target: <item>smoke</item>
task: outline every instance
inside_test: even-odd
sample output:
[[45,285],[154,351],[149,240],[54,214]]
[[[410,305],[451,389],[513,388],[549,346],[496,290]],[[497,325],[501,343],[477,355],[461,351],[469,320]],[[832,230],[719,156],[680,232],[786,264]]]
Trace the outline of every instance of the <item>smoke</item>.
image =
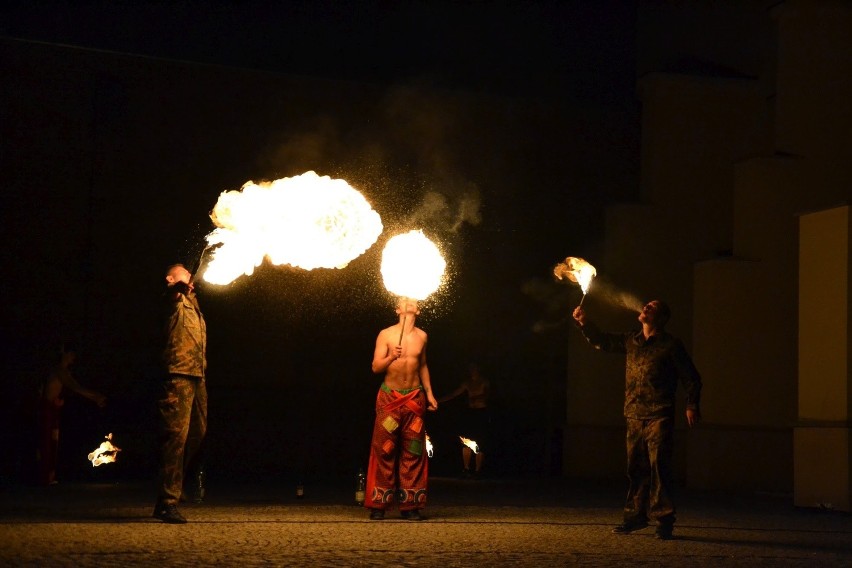
[[[523,283],[522,292],[542,306],[544,314],[538,321],[534,322],[531,329],[535,333],[543,333],[557,329],[573,321],[571,313],[582,298],[582,293],[579,286],[569,281],[534,279]],[[638,296],[617,286],[601,277],[596,277],[591,283],[586,301],[593,299],[596,303],[637,313],[641,311],[644,303]]]
[[322,115],[303,119],[305,123],[292,131],[283,140],[261,156],[258,161],[262,169],[269,171],[269,175],[276,178],[297,175],[307,170],[317,170],[325,174],[329,163],[338,160],[348,152],[341,138],[340,128],[332,117]]
[[458,197],[450,197],[437,191],[430,191],[425,194],[421,202],[411,214],[407,220],[407,225],[428,227],[434,230],[457,232],[464,223],[475,226],[481,222],[480,207],[481,201],[478,188],[473,184],[467,184]]
[[478,188],[474,187],[473,191],[467,193],[462,196],[457,213],[455,222],[451,230],[454,232],[458,230],[462,223],[467,223],[473,226],[478,225],[481,221],[480,209],[481,201]]
[[632,293],[622,289],[604,279],[596,278],[592,282],[589,294],[594,296],[597,300],[612,306],[621,308],[638,313],[640,313],[645,303],[639,297]]
[[[553,280],[531,279],[522,284],[522,293],[543,307],[545,315],[532,325],[532,332],[537,333],[542,333],[560,328],[569,320],[572,298],[576,298],[576,292],[572,292],[569,288]],[[576,290],[580,288],[575,286]]]
[[428,228],[435,231],[456,233],[465,224],[476,226],[481,222],[481,196],[478,186],[464,173],[470,171],[468,118],[476,109],[480,101],[462,95],[433,88],[426,82],[416,80],[409,84],[399,86],[389,91],[383,103],[382,119],[385,126],[381,133],[384,144],[393,149],[394,157],[402,160],[423,183],[423,193],[417,206],[406,215],[406,223],[413,228]]

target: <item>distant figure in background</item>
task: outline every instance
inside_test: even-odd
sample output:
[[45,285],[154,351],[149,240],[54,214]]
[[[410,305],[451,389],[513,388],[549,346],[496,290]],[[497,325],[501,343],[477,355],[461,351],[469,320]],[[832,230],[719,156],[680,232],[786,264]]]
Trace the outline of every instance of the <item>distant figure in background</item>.
[[70,369],[76,360],[77,355],[75,345],[66,342],[61,349],[56,362],[52,367],[45,381],[41,387],[38,415],[39,434],[38,455],[38,484],[45,486],[57,483],[56,472],[58,461],[58,451],[61,411],[64,404],[63,391],[68,389],[89,399],[102,408],[106,405],[106,397],[100,393],[84,387],[77,382]]
[[377,374],[384,373],[384,380],[377,395],[376,411],[367,476],[365,507],[369,509],[371,521],[384,519],[385,511],[396,499],[403,519],[421,521],[420,510],[425,507],[427,494],[428,462],[426,446],[426,432],[423,417],[426,410],[437,410],[438,403],[433,396],[429,371],[426,359],[427,333],[414,325],[419,309],[416,300],[401,298],[397,304],[398,323],[382,330],[377,337],[371,371]]
[[195,293],[191,274],[183,265],[177,264],[168,268],[165,276],[167,287],[164,296],[166,307],[164,362],[166,375],[162,384],[162,393],[158,403],[160,423],[160,446],[159,493],[153,516],[167,523],[178,524],[187,523],[186,519],[178,510],[177,505],[181,498],[185,473],[192,464],[206,435],[207,421],[206,357],[206,324]]
[[575,308],[573,315],[583,335],[591,345],[600,350],[626,354],[626,372],[624,414],[627,427],[627,462],[628,492],[624,509],[623,522],[612,529],[615,534],[627,534],[647,527],[650,520],[656,521],[656,539],[671,540],[676,516],[674,499],[673,451],[674,447],[675,395],[679,381],[687,391],[686,418],[690,428],[700,421],[699,403],[702,386],[701,378],[681,341],[664,330],[671,313],[668,305],[658,300],[653,300],[645,305],[637,318],[643,327],[639,331],[623,333],[604,333],[588,320],[582,307]]
[[[470,363],[469,368],[469,377],[460,384],[454,391],[439,399],[439,403],[446,402],[466,393],[467,399],[466,411],[463,421],[464,431],[459,434],[476,442],[478,449],[476,455],[468,445],[462,445],[463,476],[467,478],[473,477],[477,478],[481,476],[485,453],[484,449],[488,448],[491,428],[491,415],[488,403],[490,392],[490,381],[482,375],[480,366],[476,363]],[[471,458],[475,455],[473,470],[471,470]]]

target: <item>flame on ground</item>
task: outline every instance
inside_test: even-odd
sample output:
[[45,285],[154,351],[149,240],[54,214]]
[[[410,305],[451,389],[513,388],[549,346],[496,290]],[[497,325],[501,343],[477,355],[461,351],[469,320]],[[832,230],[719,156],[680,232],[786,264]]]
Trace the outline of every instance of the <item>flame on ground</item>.
[[583,259],[578,257],[567,257],[564,262],[557,264],[553,270],[555,276],[559,279],[566,277],[570,280],[579,284],[584,295],[587,293],[592,280],[596,275],[596,271],[595,267]]
[[462,436],[459,436],[461,443],[471,449],[475,454],[479,452],[479,448],[477,443],[473,440],[466,438]]
[[251,275],[266,257],[274,265],[289,265],[309,270],[317,268],[342,268],[367,250],[376,240],[383,230],[380,216],[360,193],[343,180],[318,175],[311,170],[301,175],[258,184],[249,181],[238,191],[222,192],[210,216],[217,227],[206,237],[210,247],[215,247],[203,276],[206,281],[215,284],[228,284],[241,275]]
[[116,461],[117,453],[122,450],[111,443],[112,437],[112,433],[109,433],[105,438],[106,441],[102,442],[99,447],[92,452],[88,454],[87,459],[92,462],[93,467],[96,467],[106,463],[111,463]]
[[394,236],[386,244],[382,254],[381,271],[386,289],[397,296],[419,300],[424,300],[441,286],[447,264],[437,246],[419,230],[413,230],[409,232]]

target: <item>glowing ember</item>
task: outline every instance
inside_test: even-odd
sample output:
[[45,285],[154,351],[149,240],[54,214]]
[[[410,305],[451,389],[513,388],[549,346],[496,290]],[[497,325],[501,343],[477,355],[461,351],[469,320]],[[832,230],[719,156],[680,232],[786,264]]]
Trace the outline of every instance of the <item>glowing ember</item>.
[[266,257],[275,265],[289,265],[309,270],[317,268],[342,268],[369,248],[383,231],[380,217],[360,193],[343,180],[318,175],[311,170],[301,175],[258,184],[248,182],[238,191],[226,191],[221,194],[211,214],[211,218],[217,227],[206,237],[210,246],[216,246],[202,278],[213,284],[228,284],[241,275],[251,275]]
[[426,438],[427,457],[433,457],[433,453],[434,448],[431,439],[427,433]]
[[584,295],[587,293],[592,280],[596,275],[596,268],[583,259],[578,257],[567,257],[564,262],[560,263],[555,266],[553,271],[555,276],[560,279],[567,276],[568,279],[579,284]]
[[459,436],[461,443],[471,449],[475,454],[479,452],[479,447],[475,441],[461,436]]
[[112,437],[112,433],[109,433],[105,438],[106,441],[102,442],[99,447],[92,452],[88,454],[87,459],[92,462],[93,467],[96,467],[106,463],[112,463],[116,461],[117,453],[122,450],[111,443]]
[[382,255],[381,271],[387,290],[401,297],[422,301],[441,286],[446,266],[446,262],[435,244],[418,230],[414,230],[407,233],[394,236],[386,244]]

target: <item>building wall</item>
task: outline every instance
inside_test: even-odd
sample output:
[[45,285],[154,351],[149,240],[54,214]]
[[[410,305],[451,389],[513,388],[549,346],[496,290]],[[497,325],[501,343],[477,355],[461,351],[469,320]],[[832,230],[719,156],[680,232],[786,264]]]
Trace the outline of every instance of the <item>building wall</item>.
[[[778,27],[778,53],[773,156],[744,161],[738,165],[735,183],[734,257],[725,271],[739,274],[728,282],[714,274],[718,268],[696,265],[696,281],[709,292],[695,297],[696,306],[713,303],[713,290],[733,288],[732,283],[744,278],[745,301],[737,305],[745,317],[744,326],[729,328],[710,310],[694,321],[696,332],[705,335],[697,346],[699,358],[708,361],[710,376],[720,378],[729,390],[739,390],[752,405],[738,405],[709,394],[707,404],[723,418],[725,446],[705,453],[698,443],[691,445],[689,477],[702,486],[747,487],[771,490],[792,491],[798,442],[793,437],[802,399],[798,354],[800,333],[797,309],[786,308],[799,305],[799,214],[849,201],[851,187],[847,143],[852,121],[837,99],[850,96],[849,63],[837,55],[852,48],[846,32],[852,13],[838,4],[787,2],[772,12]],[[749,351],[726,362],[713,356],[738,343],[750,346]],[[823,467],[848,469],[848,451],[829,456]],[[738,467],[715,467],[731,448],[737,448]],[[755,434],[767,438],[762,446],[752,444]],[[695,442],[712,434],[703,430]],[[838,391],[826,395],[843,397]]]
[[[726,59],[714,67],[712,50],[702,52],[700,38],[680,47],[683,57],[703,60],[702,69],[761,69],[754,78],[705,72],[699,77],[678,73],[652,74],[640,82],[643,107],[642,204],[624,204],[609,210],[603,270],[622,286],[633,286],[647,298],[651,295],[670,299],[674,313],[670,330],[684,337],[704,380],[703,425],[687,433],[681,422],[680,478],[693,487],[790,492],[794,489],[794,469],[801,476],[797,452],[812,445],[828,452],[821,471],[849,471],[848,417],[819,434],[799,427],[801,404],[814,396],[848,398],[848,393],[827,383],[803,400],[799,387],[799,215],[848,203],[852,194],[852,161],[850,157],[852,70],[851,6],[841,2],[792,0],[765,10],[761,29],[769,22],[775,29],[771,60],[757,65],[753,50],[746,49],[740,66],[727,50]],[[594,355],[577,342],[571,352],[567,381],[581,391],[609,372],[605,381],[615,381],[620,369],[598,369],[587,360]],[[601,428],[614,428],[615,420],[592,422]],[[613,435],[607,453],[621,451]],[[613,391],[606,405],[617,406],[621,402]],[[577,393],[568,408],[584,399]],[[614,466],[610,459],[600,469]]]
[[[608,209],[602,259],[589,260],[598,267],[599,278],[587,300],[587,313],[606,329],[638,328],[636,306],[656,297],[668,301],[674,313],[668,329],[683,339],[689,350],[693,345],[693,262],[727,253],[732,245],[733,205],[733,183],[736,160],[756,154],[769,148],[767,103],[759,82],[740,79],[715,79],[679,75],[653,74],[640,81],[643,113],[642,164],[642,202],[626,203]],[[568,472],[619,477],[623,468],[623,358],[596,353],[581,341],[571,343],[568,366],[568,417],[588,416],[588,405],[599,410],[587,423],[567,426],[570,447],[583,447],[586,454],[592,453],[591,444],[607,443],[593,451],[608,456],[591,472],[587,463],[582,470],[570,463],[573,458],[568,455]],[[616,299],[621,293],[633,298],[633,307],[620,306]],[[589,437],[590,426],[610,435]],[[685,459],[680,458],[678,476],[685,478]],[[683,429],[683,416],[678,414],[678,428]],[[679,433],[683,450],[687,439]],[[605,383],[606,399],[599,388]],[[701,359],[695,361],[704,373]]]
[[848,205],[804,214],[800,217],[799,270],[798,419],[794,433],[794,501],[797,506],[835,509],[850,512],[852,505],[852,447],[850,443],[850,410],[852,406],[849,366],[849,316],[850,218]]

